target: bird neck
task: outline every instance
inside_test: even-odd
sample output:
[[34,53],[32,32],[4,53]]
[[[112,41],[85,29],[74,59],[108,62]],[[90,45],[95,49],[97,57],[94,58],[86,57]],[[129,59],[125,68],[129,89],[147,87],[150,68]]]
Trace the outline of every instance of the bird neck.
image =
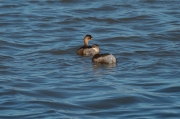
[[93,48],[93,49],[95,52],[95,54],[99,54],[100,50],[99,48]]
[[84,46],[88,46],[88,39],[85,38],[84,41]]

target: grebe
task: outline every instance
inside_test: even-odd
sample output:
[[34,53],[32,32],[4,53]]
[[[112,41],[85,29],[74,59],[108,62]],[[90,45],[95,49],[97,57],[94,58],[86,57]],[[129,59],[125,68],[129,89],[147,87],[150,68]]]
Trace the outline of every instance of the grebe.
[[80,47],[77,52],[78,55],[83,55],[88,56],[93,55],[94,51],[92,48],[92,46],[88,46],[88,43],[91,39],[92,41],[92,36],[87,34],[84,38],[84,46]]
[[107,53],[103,54],[99,54],[100,50],[98,45],[96,44],[95,43],[92,47],[92,48],[95,52],[95,54],[92,59],[92,63],[93,62],[101,63],[112,64],[117,62],[117,59],[111,54]]

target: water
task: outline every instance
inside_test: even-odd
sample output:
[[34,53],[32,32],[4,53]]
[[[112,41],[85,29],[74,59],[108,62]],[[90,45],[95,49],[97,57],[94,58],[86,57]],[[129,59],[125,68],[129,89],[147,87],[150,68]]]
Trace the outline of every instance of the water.
[[[93,119],[108,118],[118,119],[123,118],[127,119],[130,118],[137,119],[142,118],[151,119],[155,118],[162,119],[160,118],[178,119],[180,116],[180,75],[180,38],[180,0],[130,0],[126,1],[122,0],[87,1],[79,0],[18,0],[1,0],[0,5],[0,118],[5,119],[41,119]],[[76,55],[77,49],[83,45],[83,37],[87,34],[91,34],[94,38],[88,45],[97,44],[100,46],[101,53],[113,53],[118,60],[117,65],[109,65],[93,64],[90,57],[84,57]]]

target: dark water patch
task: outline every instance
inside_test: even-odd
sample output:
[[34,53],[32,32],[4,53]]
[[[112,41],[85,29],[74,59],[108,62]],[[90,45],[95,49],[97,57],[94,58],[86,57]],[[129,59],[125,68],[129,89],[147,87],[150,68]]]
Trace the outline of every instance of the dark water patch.
[[0,74],[4,76],[0,77],[3,79],[1,80],[6,79],[10,76],[8,75],[16,75],[16,73],[15,72],[8,69],[2,69],[1,71],[0,69]]
[[8,5],[4,4],[6,5],[0,5],[0,8],[5,9],[3,8],[7,9],[11,9],[12,7],[12,9],[20,7],[18,6],[20,5],[12,4],[6,4]]
[[45,17],[41,20],[44,22],[51,22],[55,20],[57,20],[58,17],[56,16],[43,16]]
[[156,83],[148,82],[150,83],[146,82],[139,82],[141,83],[137,83],[129,84],[130,85],[139,86],[143,86],[147,88],[148,87],[153,87],[166,85],[166,83]]
[[0,70],[10,68],[10,66],[0,65],[0,69],[2,69]]
[[13,48],[20,48],[21,49],[26,48],[37,47],[42,45],[29,41],[25,42],[21,41],[16,40],[18,41],[12,41],[9,39],[5,40],[7,41],[3,40],[0,40],[1,45],[2,43],[2,47],[0,45],[0,48],[4,48],[6,47],[7,49],[10,48],[10,49]]
[[116,3],[112,3],[114,7],[119,8],[124,8],[128,9],[129,8],[133,8],[134,7],[133,4],[128,4],[125,2],[121,2],[117,1]]
[[[48,33],[55,31],[54,29],[51,28],[54,26],[54,24],[48,24],[48,23],[39,22],[39,23],[35,24],[35,26],[37,26],[39,29],[41,29],[41,31],[46,31]],[[46,28],[46,30],[43,30],[43,28]],[[42,28],[42,29],[41,29]],[[39,30],[38,30],[39,31]],[[41,32],[42,33],[42,32]]]
[[177,56],[179,53],[176,51],[156,51],[150,54],[153,56],[157,56],[162,57],[160,56],[166,57]]
[[[172,16],[176,18],[179,18],[180,16],[179,14],[180,12],[176,11],[165,11],[164,13],[168,15]],[[178,19],[177,22],[179,22]]]
[[124,107],[126,104],[126,106],[129,105],[129,106],[134,105],[138,105],[138,103],[144,103],[142,102],[146,103],[151,101],[155,102],[151,99],[146,97],[140,96],[141,97],[131,96],[127,96],[123,97],[118,97],[112,98],[108,98],[104,100],[103,99],[101,100],[95,100],[92,102],[93,101],[86,102],[84,105],[83,102],[79,102],[82,104],[86,107],[91,108],[96,110],[100,110],[100,109],[104,110],[108,109],[109,111],[111,108]]
[[71,104],[63,102],[62,103],[60,102],[55,102],[48,100],[35,100],[37,101],[33,100],[35,101],[30,101],[28,102],[34,104],[44,107],[49,108],[60,109],[61,107],[65,107],[63,108],[64,110],[71,109],[78,109],[79,106],[74,104]]
[[179,92],[180,88],[179,86],[169,86],[171,87],[166,87],[155,91],[155,92],[164,93],[170,93],[175,94],[173,93]]
[[159,118],[171,118],[174,119],[172,118],[176,119],[177,116],[180,116],[177,112],[173,113],[175,112],[170,113],[166,113],[160,112],[162,113],[158,113],[160,114],[156,117]]
[[84,20],[81,18],[67,18],[65,19],[60,22],[57,23],[64,25],[62,26],[67,25],[71,25],[69,24],[79,25],[77,24],[73,24],[75,23],[73,22],[80,23],[84,23]]
[[119,30],[116,28],[94,28],[90,30],[93,32],[102,33],[109,33]]
[[143,0],[145,1],[141,1],[139,2],[150,3],[156,3],[158,1],[154,0]]
[[[77,3],[73,0],[59,0],[63,3]],[[77,1],[80,2],[81,2],[81,0]]]
[[105,23],[112,24],[119,23],[118,20],[111,18],[102,18],[92,17],[89,17],[85,18],[85,19],[92,22]]
[[[57,90],[52,91],[54,90],[36,90],[32,92],[34,93],[30,94],[33,95],[36,97],[38,96],[39,98],[44,97],[46,98],[44,99],[48,99],[51,100],[51,96],[52,98],[53,96],[54,100],[62,99],[66,99],[72,96],[73,94],[73,92],[65,93],[62,91],[60,92]],[[23,93],[28,96],[29,96],[29,94],[25,92]],[[22,95],[22,92],[21,93]]]
[[75,28],[65,28],[67,27],[63,28],[60,30],[65,31],[71,32],[76,31],[78,30]]
[[126,18],[119,18],[118,20],[121,22],[126,22],[135,21],[139,21],[143,22],[146,21],[154,19],[151,17],[153,16],[147,15],[137,15],[139,16],[135,15],[137,16],[131,15]]
[[[68,49],[64,49],[60,48],[56,49],[42,50],[38,52],[43,53],[49,53],[55,55],[68,55],[69,54],[70,56],[72,53],[74,57],[74,54],[77,54],[77,49],[79,48],[75,47],[73,48]],[[61,51],[61,49],[62,49],[62,50]]]
[[50,53],[56,55],[66,54],[66,50],[49,50],[47,51],[39,51],[42,53]]
[[[1,19],[2,20],[1,25],[6,25],[7,26],[7,25],[11,27],[11,28],[15,26],[18,27],[18,26],[22,26],[22,23],[25,21],[19,18],[24,17],[24,15],[20,12],[13,11],[15,12],[4,13],[0,13]],[[9,27],[5,28],[7,29]],[[9,20],[6,20],[7,19]]]
[[106,43],[114,42],[120,44],[118,43],[130,42],[134,41],[135,42],[140,42],[140,40],[142,41],[141,42],[141,44],[143,40],[142,40],[141,40],[142,38],[138,37],[140,36],[114,36],[116,37],[111,37],[105,38],[102,40],[105,44]]
[[118,9],[113,6],[106,5],[108,6],[105,5],[103,5],[97,8],[91,8],[92,11],[96,12],[96,11],[100,12],[101,11],[106,12],[104,11],[108,12],[116,10],[116,9]]
[[6,56],[8,55],[4,56],[6,55],[0,55],[0,59],[1,61],[11,59],[15,59],[11,56]]
[[[0,25],[2,27],[7,27],[12,25],[14,23],[8,22],[10,23],[5,22],[1,22]],[[0,32],[3,36],[4,34],[4,32]]]
[[45,1],[48,1],[46,0],[38,0],[40,1],[29,0],[28,3],[29,1],[30,5],[35,5],[33,6],[37,5],[42,7],[43,6],[49,3]]
[[[1,92],[1,96],[10,96],[8,97],[14,96],[18,93],[17,92],[15,89],[3,89],[3,92]],[[16,103],[12,101],[12,102],[8,104],[10,105],[12,103]],[[6,103],[8,102],[3,102]]]
[[[4,65],[0,64],[0,74],[3,75],[7,75],[14,74],[10,71],[8,70],[12,68],[13,67],[6,65],[2,64]],[[9,59],[4,60],[0,59],[0,62],[3,62],[8,60]],[[7,76],[2,76],[2,78],[5,78]],[[10,61],[11,61],[11,60],[10,59]]]
[[[43,112],[39,112],[32,110],[32,113],[27,112],[30,110],[12,110],[10,111],[13,113],[10,113],[4,112],[4,115],[0,116],[0,117],[5,118],[21,118],[28,119],[37,117],[38,118],[44,118],[48,115],[50,115],[54,116],[54,113],[51,113],[55,111],[44,111],[43,109]],[[44,113],[47,113],[47,115],[45,114],[44,116]],[[18,112],[20,111],[21,113]]]
[[19,88],[17,89],[26,88],[29,87],[27,88],[32,88],[34,84],[32,84],[28,82],[17,81],[19,82],[16,83],[11,85],[15,88]]

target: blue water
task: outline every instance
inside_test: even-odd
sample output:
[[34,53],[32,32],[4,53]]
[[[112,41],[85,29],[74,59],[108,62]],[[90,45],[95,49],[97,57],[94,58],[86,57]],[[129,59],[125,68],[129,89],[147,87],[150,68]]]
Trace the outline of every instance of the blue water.
[[[102,119],[100,118],[113,119],[179,119],[180,115],[180,54],[180,0],[110,0],[98,1],[94,0],[90,1],[76,0],[28,0],[24,1],[20,0],[5,0],[0,2],[0,118],[5,119]],[[76,53],[77,49],[83,45],[83,39],[86,34],[91,34],[93,38],[88,45],[99,44],[101,53],[111,53],[117,58],[118,63],[114,65],[96,64],[92,63],[91,57],[78,56]]]

